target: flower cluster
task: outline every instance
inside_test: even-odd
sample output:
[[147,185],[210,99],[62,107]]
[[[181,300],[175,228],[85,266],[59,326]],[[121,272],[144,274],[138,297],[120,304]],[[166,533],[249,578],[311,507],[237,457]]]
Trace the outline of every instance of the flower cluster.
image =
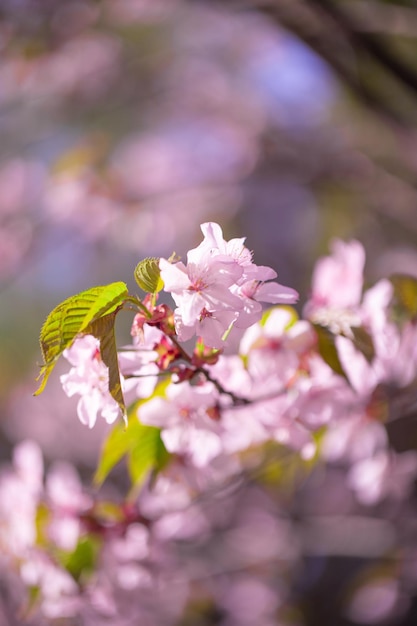
[[[140,400],[137,416],[142,424],[159,428],[166,451],[192,468],[209,468],[214,462],[225,467],[230,465],[230,457],[234,454],[234,467],[242,468],[238,453],[270,441],[287,446],[308,460],[319,454],[330,461],[349,459],[348,483],[362,502],[374,502],[389,490],[385,478],[392,472],[402,475],[403,487],[410,486],[417,457],[413,451],[399,456],[389,449],[382,413],[388,404],[379,399],[391,389],[407,388],[417,377],[417,327],[412,319],[398,325],[392,317],[393,284],[384,278],[362,296],[365,252],[359,242],[334,242],[333,255],[319,260],[314,271],[311,296],[304,306],[305,319],[300,320],[293,308],[276,306],[263,313],[260,301],[288,304],[298,298],[296,291],[272,281],[277,275],[271,268],[256,265],[242,238],[225,241],[220,226],[213,222],[201,225],[204,238],[200,245],[187,253],[187,264],[160,259],[159,265],[165,291],[171,293],[177,308],[156,304],[156,295],[145,299],[145,311],[137,314],[132,325],[133,345],[125,347],[119,354],[122,386],[130,404]],[[77,339],[64,355],[74,367],[60,379],[67,394],[79,393],[78,415],[82,423],[93,426],[99,413],[109,423],[114,422],[121,410],[108,390],[108,371],[100,357],[99,340],[86,334]],[[230,344],[232,331],[243,328],[237,354],[225,354],[222,348]],[[194,351],[188,353],[183,344],[194,335],[198,336]],[[322,432],[319,449],[316,434]]]
[[261,302],[274,303],[294,303],[298,298],[297,292],[293,289],[271,282],[277,275],[272,268],[255,265],[252,261],[252,254],[244,245],[244,238],[225,241],[220,226],[214,223],[207,223],[200,226],[205,238],[198,247],[187,253],[187,265],[181,262],[171,263],[165,259],[160,260],[161,275],[165,285],[165,291],[171,293],[177,306],[175,313],[175,326],[179,341],[186,341],[194,335],[200,336],[206,345],[216,348],[224,347],[224,338],[232,327],[247,328],[260,319],[262,314]]
[[[417,327],[413,310],[401,296],[401,279],[382,280],[363,293],[364,250],[360,242],[335,242],[331,256],[319,260],[314,272],[310,298],[304,305],[303,320],[289,304],[297,299],[297,292],[276,283],[273,269],[256,265],[242,238],[225,241],[217,223],[202,224],[203,242],[187,254],[187,264],[161,259],[152,267],[177,306],[158,304],[158,287],[142,301],[130,295],[126,301],[138,308],[132,326],[132,344],[118,351],[116,359],[103,358],[99,326],[89,325],[97,334],[81,333],[63,353],[73,368],[60,379],[67,395],[80,394],[77,411],[81,422],[92,429],[99,415],[113,427],[103,448],[96,479],[101,483],[124,455],[133,487],[125,503],[114,503],[85,491],[72,467],[61,463],[50,468],[44,480],[41,453],[32,442],[22,443],[15,451],[13,465],[0,478],[0,501],[14,506],[0,506],[0,537],[5,563],[17,567],[21,593],[30,588],[34,607],[48,620],[77,617],[83,624],[119,626],[130,623],[175,625],[207,611],[219,612],[222,624],[254,625],[284,623],[293,610],[288,581],[300,571],[302,559],[312,551],[355,551],[341,537],[342,517],[324,522],[323,511],[341,510],[348,524],[355,525],[366,507],[390,511],[381,529],[366,514],[360,523],[372,539],[366,544],[371,558],[382,558],[393,548],[388,519],[392,512],[406,506],[417,475],[417,454],[411,445],[395,446],[389,427],[414,412],[417,375]],[[392,618],[403,606],[404,588],[416,590],[409,563],[398,558],[392,571],[358,585],[344,611],[355,621]],[[128,413],[127,426],[117,420],[123,405],[113,387],[115,363]],[[370,610],[372,596],[386,589],[388,600],[378,614]],[[289,523],[288,507],[293,507],[299,526]],[[319,519],[325,525],[316,539],[313,530]],[[292,479],[295,483],[290,504],[286,496]],[[417,285],[408,277],[408,289],[417,294]],[[409,545],[401,545],[396,552],[409,554]],[[277,305],[263,311],[261,301]],[[310,493],[304,485],[311,474]],[[264,486],[274,484],[273,496]]]

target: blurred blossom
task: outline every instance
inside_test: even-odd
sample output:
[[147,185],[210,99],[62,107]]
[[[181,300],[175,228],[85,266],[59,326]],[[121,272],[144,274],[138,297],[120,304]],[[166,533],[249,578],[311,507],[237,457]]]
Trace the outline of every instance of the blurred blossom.
[[247,63],[242,68],[262,100],[266,110],[273,121],[295,126],[318,123],[325,118],[330,104],[335,97],[333,80],[320,59],[313,54],[299,41],[283,32],[270,31],[267,27],[254,32],[246,47]]
[[71,551],[75,549],[81,532],[81,525],[79,517],[80,511],[87,511],[92,505],[92,500],[83,492],[83,488],[78,475],[74,467],[68,463],[56,461],[49,470],[46,480],[45,488],[47,500],[53,511],[53,515],[48,530],[48,535],[56,545],[65,550]]
[[75,227],[85,238],[93,241],[104,236],[108,237],[108,232],[115,219],[118,208],[117,203],[93,173],[88,171],[80,172],[62,172],[52,178],[44,196],[44,209],[47,216],[57,223],[63,223]]
[[1,554],[6,563],[8,559],[24,559],[28,557],[36,539],[35,519],[38,501],[42,491],[43,473],[43,461],[41,452],[37,445],[27,440],[19,445],[14,452],[14,467],[7,470],[3,469],[0,479],[1,506],[0,511],[0,534]]
[[182,251],[188,242],[197,236],[199,224],[215,213],[221,215],[231,217],[236,214],[241,197],[237,187],[218,187],[214,186],[206,188],[197,187],[155,196],[127,205],[110,235],[111,240],[121,249],[141,250],[143,255],[159,255],[168,256],[173,250]]
[[15,220],[12,225],[3,227],[0,224],[0,279],[7,279],[15,270],[19,268],[21,261],[29,250],[32,240],[32,228],[30,223],[24,219],[19,220]]
[[[267,124],[265,106],[260,100],[257,92],[250,83],[239,79],[239,74],[227,65],[221,64],[208,51],[203,48],[198,55],[179,55],[177,59],[173,59],[169,68],[163,75],[164,81],[173,92],[173,102],[170,109],[188,110],[195,118],[197,114],[213,124],[225,122],[240,129],[250,138],[255,139],[260,136]],[[177,87],[180,83],[183,87],[180,92]],[[225,42],[226,48],[231,42]]]
[[377,624],[398,616],[397,609],[400,608],[400,593],[398,581],[388,578],[375,578],[362,586],[356,591],[350,604],[347,613],[350,619],[356,623],[363,624]]
[[[77,398],[63,398],[62,386],[55,371],[48,384],[48,393],[38,398],[33,397],[34,387],[33,382],[23,383],[15,389],[8,402],[7,415],[2,421],[2,428],[12,442],[17,442],[28,436],[37,442],[48,459],[66,460],[92,468],[96,462],[96,457],[100,442],[105,435],[106,427],[104,420],[99,420],[95,428],[90,432],[87,438],[83,433],[84,427],[74,416],[76,412]],[[31,414],[31,420],[27,419],[27,414]]]
[[55,7],[54,15],[51,20],[51,26],[53,30],[58,36],[63,37],[73,36],[86,29],[93,26],[96,22],[99,15],[99,7],[92,4],[85,0],[73,0],[72,2],[60,5]]
[[[107,241],[121,250],[130,249],[169,254],[173,245],[177,247],[195,235],[195,225],[213,217],[213,211],[224,218],[233,217],[244,198],[237,185],[254,171],[262,155],[262,134],[268,127],[270,111],[277,111],[276,94],[282,80],[278,71],[275,83],[268,68],[275,65],[294,75],[290,60],[301,70],[309,60],[296,54],[296,45],[281,34],[276,34],[265,21],[244,15],[231,15],[200,5],[190,11],[177,1],[119,0],[94,6],[83,0],[74,1],[67,5],[46,7],[41,19],[48,19],[56,40],[55,45],[35,46],[32,54],[24,54],[24,49],[9,47],[0,67],[1,92],[5,104],[19,100],[19,106],[6,114],[18,134],[36,121],[42,111],[64,106],[66,119],[59,127],[83,136],[82,107],[93,107],[88,114],[100,114],[101,101],[110,102],[110,123],[104,126],[109,143],[99,167],[59,168],[43,181],[44,190],[38,204],[46,219],[59,223],[61,227],[76,228],[79,235],[91,241]],[[156,38],[161,27],[170,29],[160,52],[155,55],[138,30],[137,37],[145,53],[142,66],[142,51],[124,47],[124,34],[114,25],[132,25],[149,25]],[[31,230],[31,224],[18,223],[22,236],[6,233],[13,243],[4,247],[4,275],[17,267],[22,255],[12,250],[30,250],[32,239],[22,237]],[[157,85],[162,94],[145,100],[131,108],[130,97],[136,98],[135,84],[147,79],[147,72],[158,67]],[[9,207],[16,205],[23,174],[15,168],[3,202]],[[316,93],[324,94],[322,70],[309,74],[311,82],[317,79]],[[305,101],[305,95],[295,89],[292,101],[285,105],[291,115],[296,100]],[[117,131],[117,107],[126,115],[126,130]],[[55,134],[54,122],[43,118],[39,131]],[[128,65],[129,53],[141,59],[137,69]],[[31,10],[27,19],[35,29],[41,25]],[[56,155],[60,139],[50,139],[52,153]],[[42,142],[37,153],[44,158]],[[98,29],[100,21],[111,26]],[[159,54],[170,62],[158,62]]]
[[113,164],[121,179],[127,192],[140,197],[184,188],[213,183],[222,184],[231,182],[242,177],[252,169],[256,158],[256,145],[245,130],[232,121],[187,118],[186,124],[179,119],[171,121],[170,127],[156,129],[152,135],[129,138],[116,152],[113,157]]
[[170,16],[180,3],[180,0],[105,0],[103,3],[104,6],[103,11],[106,16],[117,23],[123,25],[130,25],[135,22],[146,23],[160,20]]
[[387,444],[387,434],[382,424],[368,419],[360,413],[343,415],[346,419],[335,421],[330,427],[324,436],[322,452],[325,458],[330,461],[338,460],[344,458],[350,462],[354,462],[371,456],[379,450],[385,448]]
[[34,552],[30,555],[30,559],[22,563],[20,570],[20,574],[23,581],[28,587],[37,588],[41,590],[43,595],[42,602],[42,611],[46,618],[55,619],[61,617],[72,617],[78,608],[79,604],[79,600],[77,596],[77,586],[74,580],[69,573],[56,566],[48,557],[40,552]]
[[34,104],[50,107],[58,104],[60,98],[77,95],[87,100],[93,98],[102,97],[114,78],[119,60],[120,49],[119,44],[114,38],[99,34],[92,34],[70,39],[55,51],[27,59],[19,56],[6,58],[0,70],[0,82],[3,103],[16,98],[35,99]]
[[276,588],[272,588],[259,579],[242,576],[235,581],[225,586],[220,603],[229,615],[224,624],[230,626],[239,624],[244,625],[253,626],[261,624],[265,625],[274,623],[274,616],[279,605],[279,594]]
[[40,202],[46,181],[46,171],[40,162],[20,159],[12,159],[4,163],[0,168],[0,279],[5,279],[17,269],[25,256],[30,252],[33,241],[34,230],[38,225],[40,219]]
[[0,218],[12,217],[16,214],[27,211],[36,214],[39,210],[39,202],[46,183],[46,169],[40,161],[34,161],[19,159],[13,159],[1,165],[0,170]]
[[390,276],[394,274],[402,274],[406,270],[406,274],[417,277],[417,253],[415,249],[405,245],[400,247],[384,251],[374,260],[373,267],[374,272],[379,277]]
[[191,458],[192,464],[201,467],[206,465],[221,452],[221,443],[216,422],[209,417],[208,409],[216,404],[218,394],[211,382],[201,386],[192,387],[188,382],[168,386],[165,399],[157,397],[152,399],[139,409],[138,416],[141,422],[148,425],[162,427],[162,438],[168,451],[182,454]]
[[312,293],[310,299],[305,306],[304,315],[314,321],[327,326],[335,333],[344,332],[351,326],[360,324],[360,319],[358,313],[358,308],[361,299],[363,283],[363,273],[365,261],[365,252],[361,243],[357,241],[352,241],[347,243],[337,240],[332,243],[332,254],[317,260],[312,278]]
[[411,451],[398,455],[393,452],[380,451],[373,456],[357,462],[351,468],[347,477],[347,483],[354,491],[359,501],[367,505],[372,505],[384,498],[390,496],[398,499],[405,498],[410,494],[414,485],[417,468],[417,452]]
[[[301,43],[281,30],[272,28],[268,21],[240,13],[231,20],[227,14],[203,7],[183,22],[179,31],[182,37],[181,46],[191,57],[202,50],[213,52],[218,55],[220,51],[227,55],[225,65],[229,71],[234,90],[242,89],[244,93],[250,93],[254,101],[258,100],[260,107],[274,122],[305,125],[308,121],[315,123],[322,119],[334,97],[334,83],[324,64]],[[195,24],[200,19],[204,19],[206,26],[203,33]]]

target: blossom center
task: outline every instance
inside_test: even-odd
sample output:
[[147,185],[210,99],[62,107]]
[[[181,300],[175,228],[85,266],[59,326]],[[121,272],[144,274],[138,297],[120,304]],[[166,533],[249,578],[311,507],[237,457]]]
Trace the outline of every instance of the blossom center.
[[200,292],[207,288],[207,285],[201,277],[196,279],[192,282],[192,284],[188,287],[188,291],[201,293]]

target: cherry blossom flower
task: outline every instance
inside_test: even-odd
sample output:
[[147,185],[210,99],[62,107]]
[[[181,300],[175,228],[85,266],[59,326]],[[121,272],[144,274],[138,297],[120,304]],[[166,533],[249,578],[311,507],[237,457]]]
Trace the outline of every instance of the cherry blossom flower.
[[35,523],[37,506],[42,492],[43,470],[43,461],[40,449],[34,442],[28,440],[21,443],[15,448],[13,456],[13,467],[3,471],[0,477],[0,539],[1,553],[3,557],[24,558],[28,555],[36,540],[36,530]]
[[171,384],[167,389],[165,398],[157,397],[153,398],[139,409],[139,418],[142,423],[162,428],[161,437],[168,451],[183,455],[198,467],[206,466],[209,461],[219,454],[222,448],[219,424],[209,416],[208,410],[216,405],[218,400],[218,394],[214,386],[210,382],[200,386],[191,386],[187,381],[177,384]]
[[92,506],[92,499],[85,494],[78,474],[71,464],[60,461],[56,461],[49,470],[46,480],[45,491],[48,503],[52,511],[51,519],[48,525],[48,535],[56,545],[65,550],[70,551],[75,549],[81,533],[81,515]]
[[399,499],[403,498],[409,494],[413,486],[417,468],[417,451],[409,451],[402,454],[381,450],[373,456],[357,462],[350,468],[347,479],[347,483],[352,488],[361,504],[372,505],[389,496]]
[[120,415],[120,409],[117,403],[110,394],[108,386],[109,382],[108,368],[103,362],[100,355],[99,340],[89,334],[76,339],[70,348],[64,351],[64,356],[73,366],[69,373],[62,375],[60,379],[65,393],[70,397],[76,394],[80,394],[77,409],[78,416],[81,422],[91,428],[95,425],[98,415],[102,416],[108,424],[112,424]]
[[231,293],[230,288],[242,274],[242,270],[232,258],[220,256],[216,258],[208,257],[199,261],[189,263],[187,267],[181,262],[172,265],[164,259],[160,259],[161,276],[165,285],[165,290],[171,293],[177,306],[175,313],[175,320],[178,337],[182,341],[197,333],[212,347],[222,347],[222,337],[236,317],[236,311],[240,309],[242,305],[238,297]]
[[259,320],[262,314],[262,307],[260,302],[287,303],[295,302],[299,296],[295,290],[275,283],[266,282],[276,277],[275,271],[268,267],[256,266],[252,261],[252,254],[244,245],[244,238],[224,241],[220,225],[213,223],[205,223],[200,226],[205,237],[199,246],[189,251],[187,255],[187,265],[181,262],[171,264],[165,259],[160,260],[161,276],[165,285],[165,290],[172,294],[176,304],[175,319],[177,333],[180,340],[187,340],[195,334],[199,335],[207,345],[216,348],[223,348],[225,337],[233,326],[244,328]]
[[276,304],[281,303],[295,303],[298,299],[298,293],[293,289],[271,281],[277,277],[277,273],[272,268],[265,266],[257,266],[253,261],[253,254],[244,244],[246,238],[235,238],[228,241],[224,240],[221,227],[213,222],[200,225],[205,239],[197,248],[189,252],[190,258],[203,254],[207,254],[211,256],[222,255],[227,255],[233,258],[242,268],[243,272],[236,284],[232,286],[231,291],[241,297],[243,306],[238,314],[235,326],[242,328],[247,328],[260,319],[262,311],[261,302]]
[[124,377],[123,384],[124,395],[127,402],[133,401],[139,398],[147,398],[151,396],[158,381],[158,375],[160,370],[157,363],[158,357],[158,345],[166,339],[164,334],[157,328],[144,323],[139,335],[134,335],[134,341],[133,346],[126,346],[118,352],[118,357],[120,370]]
[[353,240],[347,243],[337,239],[331,245],[332,255],[320,259],[316,264],[312,279],[312,303],[316,306],[324,306],[341,309],[358,306],[361,298],[363,282],[363,272],[365,261],[365,253],[362,245],[359,241]]
[[311,296],[304,309],[304,315],[313,321],[328,327],[335,333],[342,332],[349,334],[350,326],[359,326],[361,321],[358,311],[362,293],[363,281],[363,272],[365,261],[365,252],[361,242],[354,240],[347,243],[337,239],[332,242],[332,254],[322,258],[316,263],[312,279],[312,291]]

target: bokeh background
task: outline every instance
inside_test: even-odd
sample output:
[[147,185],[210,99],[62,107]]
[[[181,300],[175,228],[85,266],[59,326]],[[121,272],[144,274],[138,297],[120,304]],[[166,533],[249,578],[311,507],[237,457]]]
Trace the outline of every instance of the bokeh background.
[[[9,459],[11,445],[29,436],[40,443],[48,461],[67,457],[88,477],[96,464],[104,426],[88,433],[77,421],[73,400],[63,397],[55,371],[44,396],[33,398],[40,359],[38,332],[47,313],[65,297],[94,285],[123,279],[134,291],[133,268],[145,256],[182,255],[200,241],[199,223],[215,220],[222,225],[226,238],[245,235],[258,263],[275,267],[281,282],[297,288],[301,295],[299,311],[307,298],[314,261],[328,250],[332,238],[359,239],[367,250],[366,276],[369,283],[395,271],[417,275],[417,8],[414,1],[350,0],[200,0],[0,0],[0,434],[2,459]],[[129,318],[119,324],[120,342],[129,341]]]

